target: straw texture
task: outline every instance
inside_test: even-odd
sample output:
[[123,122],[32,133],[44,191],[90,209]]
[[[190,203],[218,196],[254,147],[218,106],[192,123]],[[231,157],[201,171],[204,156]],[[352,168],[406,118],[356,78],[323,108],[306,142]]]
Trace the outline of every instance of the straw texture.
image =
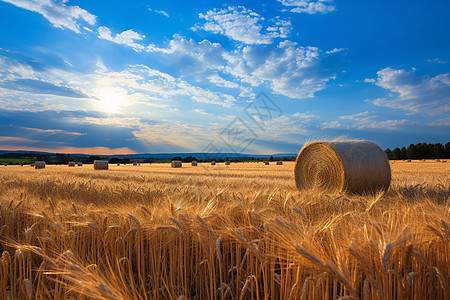
[[109,161],[94,160],[94,169],[97,170],[108,170],[109,167],[108,162]]
[[171,167],[174,168],[181,168],[182,166],[182,162],[178,160],[175,160],[171,162]]
[[34,165],[35,167],[35,169],[41,169],[45,168],[46,164],[45,161],[36,161]]
[[297,158],[294,171],[295,175],[295,182],[298,189],[302,190],[313,189],[317,188],[326,192],[333,193],[340,193],[344,192],[359,193],[374,192],[380,190],[388,190],[391,179],[391,172],[389,162],[387,157],[383,150],[378,146],[370,141],[358,140],[349,140],[347,141],[318,141],[305,145],[300,152]]

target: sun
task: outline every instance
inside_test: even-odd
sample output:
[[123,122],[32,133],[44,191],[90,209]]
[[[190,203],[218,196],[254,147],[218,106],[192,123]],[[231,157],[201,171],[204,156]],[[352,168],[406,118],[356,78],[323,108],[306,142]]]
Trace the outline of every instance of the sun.
[[103,88],[99,90],[98,97],[99,101],[97,103],[97,108],[102,111],[108,113],[116,113],[120,112],[121,108],[128,105],[128,100],[126,91],[120,88],[114,87],[106,87],[108,88]]

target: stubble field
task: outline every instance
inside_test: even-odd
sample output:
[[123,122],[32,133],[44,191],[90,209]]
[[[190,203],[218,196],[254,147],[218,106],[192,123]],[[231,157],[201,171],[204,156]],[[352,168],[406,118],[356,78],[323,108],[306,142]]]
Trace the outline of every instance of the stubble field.
[[0,166],[0,298],[25,299],[390,299],[450,299],[450,213],[449,192],[450,163],[432,161],[392,162],[392,182],[389,191],[372,195],[328,195],[318,191],[300,192],[295,187],[293,175],[294,162],[286,162],[281,166],[258,163],[233,163],[229,166],[202,164],[196,167],[184,163],[182,168],[170,168],[170,164],[110,165],[110,170],[94,171],[92,164],[80,167],[52,166],[39,170],[26,166]]

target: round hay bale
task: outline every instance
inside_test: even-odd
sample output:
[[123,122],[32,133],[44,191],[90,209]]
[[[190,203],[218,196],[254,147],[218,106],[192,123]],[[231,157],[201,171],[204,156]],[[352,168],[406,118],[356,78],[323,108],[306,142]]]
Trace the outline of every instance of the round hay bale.
[[171,167],[174,168],[181,168],[182,166],[182,162],[178,160],[175,160],[171,162]]
[[226,165],[230,165],[230,161],[226,161],[225,164]]
[[45,168],[46,164],[45,161],[37,161],[34,163],[35,169],[41,169]]
[[108,170],[109,167],[108,162],[109,161],[95,160],[94,161],[94,169],[97,170]]
[[75,167],[75,162],[69,162],[68,165],[70,167]]
[[217,162],[213,161],[212,160],[211,165],[216,165],[216,163]]
[[83,163],[81,162],[79,162],[78,161],[77,166],[83,166]]
[[283,162],[281,161],[277,161],[276,165],[283,165]]
[[348,140],[346,141],[318,141],[307,144],[302,148],[297,158],[294,171],[295,173],[295,182],[298,189],[303,190],[316,188],[331,193],[340,193],[344,192],[357,193],[374,192],[378,190],[388,190],[391,179],[391,173],[389,161],[384,151],[378,146],[370,141],[356,140]]
[[271,164],[267,161],[266,160],[265,165],[269,165]]
[[191,164],[191,166],[197,166],[198,165],[197,161],[192,161]]
[[137,166],[139,164],[137,162],[133,162],[133,166]]
[[407,162],[411,162],[411,159],[407,159]]

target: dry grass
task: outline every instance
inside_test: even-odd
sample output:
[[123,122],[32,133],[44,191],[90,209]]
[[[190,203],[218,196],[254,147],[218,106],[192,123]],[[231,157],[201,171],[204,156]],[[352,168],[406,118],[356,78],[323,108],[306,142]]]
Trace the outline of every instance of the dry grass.
[[92,165],[73,168],[49,165],[41,170],[13,166],[1,169],[0,220],[0,298],[29,299],[335,299],[448,299],[450,292],[450,224],[449,183],[450,164],[434,162],[397,162],[392,165],[392,186],[386,193],[366,196],[333,195],[316,192],[300,192],[295,188],[292,162],[280,166],[246,163],[237,163],[229,166],[202,164],[175,169],[168,164],[143,164],[139,167],[111,165],[108,171],[94,171]]

